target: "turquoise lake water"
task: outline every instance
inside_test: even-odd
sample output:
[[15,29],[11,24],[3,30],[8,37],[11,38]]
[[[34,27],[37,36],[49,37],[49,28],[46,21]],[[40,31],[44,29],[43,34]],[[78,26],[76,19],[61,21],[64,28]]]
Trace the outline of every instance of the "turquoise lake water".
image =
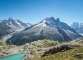
[[0,60],[23,60],[23,56],[27,54],[24,53],[20,53],[22,54],[17,54],[6,57],[2,58],[0,58]]

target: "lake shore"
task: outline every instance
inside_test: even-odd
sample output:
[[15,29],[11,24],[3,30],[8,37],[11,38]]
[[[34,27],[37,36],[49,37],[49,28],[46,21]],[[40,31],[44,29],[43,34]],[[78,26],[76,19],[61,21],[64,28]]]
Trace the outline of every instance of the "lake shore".
[[19,52],[21,53],[16,53],[7,55],[1,56],[0,54],[0,58],[3,58],[15,55],[22,54],[28,54],[25,52]]
[[1,60],[23,60],[23,59],[26,54],[27,53],[19,53],[21,54],[16,54],[9,56],[1,58],[0,59]]

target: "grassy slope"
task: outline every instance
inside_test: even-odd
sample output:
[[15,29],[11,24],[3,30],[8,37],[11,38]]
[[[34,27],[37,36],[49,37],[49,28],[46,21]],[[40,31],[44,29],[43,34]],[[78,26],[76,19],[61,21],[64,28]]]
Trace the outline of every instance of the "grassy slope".
[[66,52],[61,52],[51,55],[39,58],[31,59],[34,60],[83,60],[83,56],[82,54],[82,58],[75,57],[75,54],[78,53],[83,53],[83,47],[78,47],[80,48],[77,48],[65,51]]

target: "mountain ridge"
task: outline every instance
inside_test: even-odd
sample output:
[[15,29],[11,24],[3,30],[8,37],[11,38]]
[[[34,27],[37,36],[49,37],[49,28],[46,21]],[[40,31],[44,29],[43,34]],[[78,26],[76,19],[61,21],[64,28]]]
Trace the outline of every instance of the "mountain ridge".
[[74,21],[71,25],[71,27],[75,30],[80,34],[83,34],[83,23],[75,22]]
[[46,18],[42,21],[37,24],[36,24],[24,29],[24,30],[19,33],[14,34],[14,36],[10,38],[7,42],[9,44],[11,43],[9,42],[11,39],[12,44],[19,45],[26,44],[24,43],[31,42],[44,39],[51,39],[56,41],[56,40],[60,42],[69,41],[70,41],[77,38],[81,37],[83,37],[79,34],[72,28],[65,23],[60,21],[60,19],[59,18],[55,19],[54,17],[48,17]]
[[14,19],[10,17],[11,18],[9,18],[6,20],[0,20],[0,39],[9,34],[13,32],[22,30],[26,27],[30,26],[31,24],[28,23],[28,24],[22,22],[18,19],[15,19],[14,21]]

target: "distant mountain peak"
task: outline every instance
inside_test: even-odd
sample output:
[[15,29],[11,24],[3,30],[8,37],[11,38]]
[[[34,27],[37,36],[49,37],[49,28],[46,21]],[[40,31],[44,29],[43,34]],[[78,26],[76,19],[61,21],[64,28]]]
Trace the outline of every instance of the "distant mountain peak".
[[43,20],[49,21],[53,21],[54,23],[55,20],[58,22],[60,22],[60,19],[59,18],[55,19],[54,17],[52,16],[50,16],[45,19]]
[[7,20],[13,20],[11,17]]
[[49,16],[44,20],[51,20],[55,18],[53,16]]
[[83,23],[75,22],[74,21],[71,25],[72,28],[76,30],[79,34],[83,34]]
[[54,16],[48,16],[48,18],[52,18]]
[[58,17],[56,20],[60,20]]

